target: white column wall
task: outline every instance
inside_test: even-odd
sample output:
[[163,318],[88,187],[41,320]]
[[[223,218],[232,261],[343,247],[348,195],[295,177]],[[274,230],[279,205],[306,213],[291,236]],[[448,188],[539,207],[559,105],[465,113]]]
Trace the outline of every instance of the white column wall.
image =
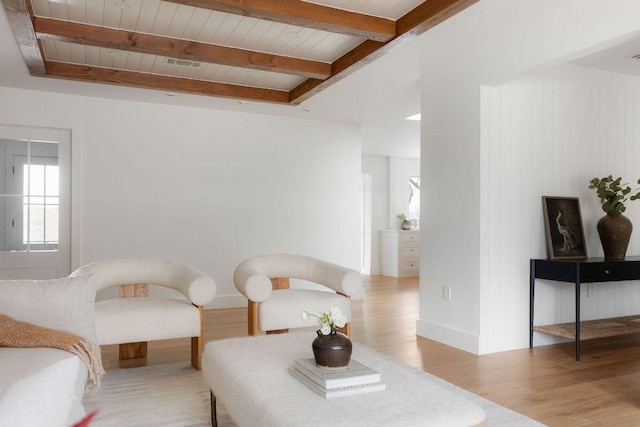
[[232,280],[233,270],[244,258],[265,253],[295,253],[318,257],[358,270],[360,262],[359,211],[361,143],[359,126],[326,122],[81,97],[34,91],[0,88],[0,99],[12,101],[0,103],[0,116],[3,123],[36,126],[49,126],[72,129],[74,254],[73,267],[96,260],[124,256],[145,256],[175,259],[192,264],[208,273],[217,281],[219,288],[213,307],[240,306],[246,302],[235,290]]
[[[497,205],[484,196],[491,188],[490,174],[495,163],[516,169],[507,153],[495,150],[481,124],[490,120],[483,108],[482,86],[508,81],[527,72],[546,69],[637,36],[640,26],[636,18],[640,12],[640,3],[632,0],[607,3],[595,0],[538,1],[518,0],[482,0],[418,38],[421,55],[422,116],[421,161],[422,189],[420,315],[417,325],[418,334],[476,353],[485,353],[524,346],[523,328],[528,328],[528,294],[524,298],[520,291],[528,288],[528,281],[513,283],[508,280],[510,272],[519,267],[501,268],[518,256],[522,258],[518,271],[527,275],[529,258],[541,255],[538,246],[531,248],[528,241],[501,241],[498,251],[486,243],[501,236],[499,228],[507,218],[518,218],[524,206],[517,203],[520,192],[508,187]],[[571,176],[565,191],[584,192],[583,177]],[[446,303],[442,297],[442,286],[452,286],[452,300]],[[531,195],[530,205],[539,204],[539,195]],[[526,189],[533,174],[521,180]],[[562,147],[569,143],[561,138],[557,143]],[[501,183],[509,187],[510,178],[506,177]],[[494,216],[498,210],[501,218],[498,223]],[[507,262],[496,264],[508,254]]]

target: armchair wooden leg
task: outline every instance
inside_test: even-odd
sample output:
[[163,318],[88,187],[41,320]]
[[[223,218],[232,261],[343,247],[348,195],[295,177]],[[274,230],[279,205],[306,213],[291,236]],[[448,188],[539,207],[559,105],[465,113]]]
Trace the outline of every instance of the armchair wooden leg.
[[203,341],[202,337],[191,337],[191,364],[195,370],[201,370],[201,361],[202,355]]
[[201,370],[201,364],[203,348],[204,334],[204,315],[202,306],[195,306],[199,309],[200,319],[200,335],[196,337],[191,337],[191,363],[195,370]]
[[259,303],[252,301],[248,301],[248,335],[253,336],[260,335],[258,324],[258,311]]
[[[127,343],[119,345],[119,359],[122,360],[137,358],[142,358],[147,356],[147,342],[137,342],[135,343]],[[148,297],[148,284],[127,284],[119,286],[119,298]]]
[[344,327],[342,328],[338,328],[338,331],[350,337],[350,323],[346,323]]
[[137,342],[135,343],[128,343],[119,345],[119,359],[122,360],[138,358],[143,358],[147,356],[147,342]]

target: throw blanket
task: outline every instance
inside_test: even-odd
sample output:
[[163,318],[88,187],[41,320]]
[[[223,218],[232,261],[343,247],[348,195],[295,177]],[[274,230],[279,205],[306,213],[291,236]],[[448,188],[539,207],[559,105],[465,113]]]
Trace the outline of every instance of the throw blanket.
[[102,364],[100,347],[96,344],[85,338],[67,332],[41,327],[16,320],[0,313],[0,346],[28,348],[43,347],[49,347],[68,351],[78,356],[86,365],[89,373],[87,386],[89,390],[96,390],[100,385],[104,370]]

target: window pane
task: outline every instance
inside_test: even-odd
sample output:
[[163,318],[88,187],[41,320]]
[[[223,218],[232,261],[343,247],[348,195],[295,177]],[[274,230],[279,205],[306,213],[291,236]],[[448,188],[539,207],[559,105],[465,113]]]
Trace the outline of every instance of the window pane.
[[55,244],[57,248],[58,238],[58,205],[52,206],[46,206],[45,211],[45,244]]
[[45,169],[44,165],[36,165],[32,164],[28,168],[30,172],[29,179],[29,183],[30,195],[45,195]]
[[44,205],[34,205],[32,204],[29,208],[29,215],[28,240],[29,244],[44,244]]
[[409,216],[414,222],[414,226],[419,229],[420,209],[420,176],[413,176],[409,178]]
[[46,195],[51,196],[59,196],[59,168],[56,164],[56,166],[47,166],[45,171],[46,175],[45,177],[46,189]]

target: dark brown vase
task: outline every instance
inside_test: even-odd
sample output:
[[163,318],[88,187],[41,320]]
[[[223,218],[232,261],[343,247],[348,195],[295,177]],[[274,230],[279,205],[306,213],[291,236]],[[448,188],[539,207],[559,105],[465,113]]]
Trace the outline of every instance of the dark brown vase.
[[349,363],[352,351],[352,344],[349,337],[341,333],[333,331],[328,335],[324,335],[318,330],[317,332],[318,336],[313,340],[312,347],[316,364],[321,367],[330,368],[339,368],[346,367]]
[[598,220],[597,228],[606,260],[621,260],[625,258],[633,226],[630,220],[619,212],[612,212]]

